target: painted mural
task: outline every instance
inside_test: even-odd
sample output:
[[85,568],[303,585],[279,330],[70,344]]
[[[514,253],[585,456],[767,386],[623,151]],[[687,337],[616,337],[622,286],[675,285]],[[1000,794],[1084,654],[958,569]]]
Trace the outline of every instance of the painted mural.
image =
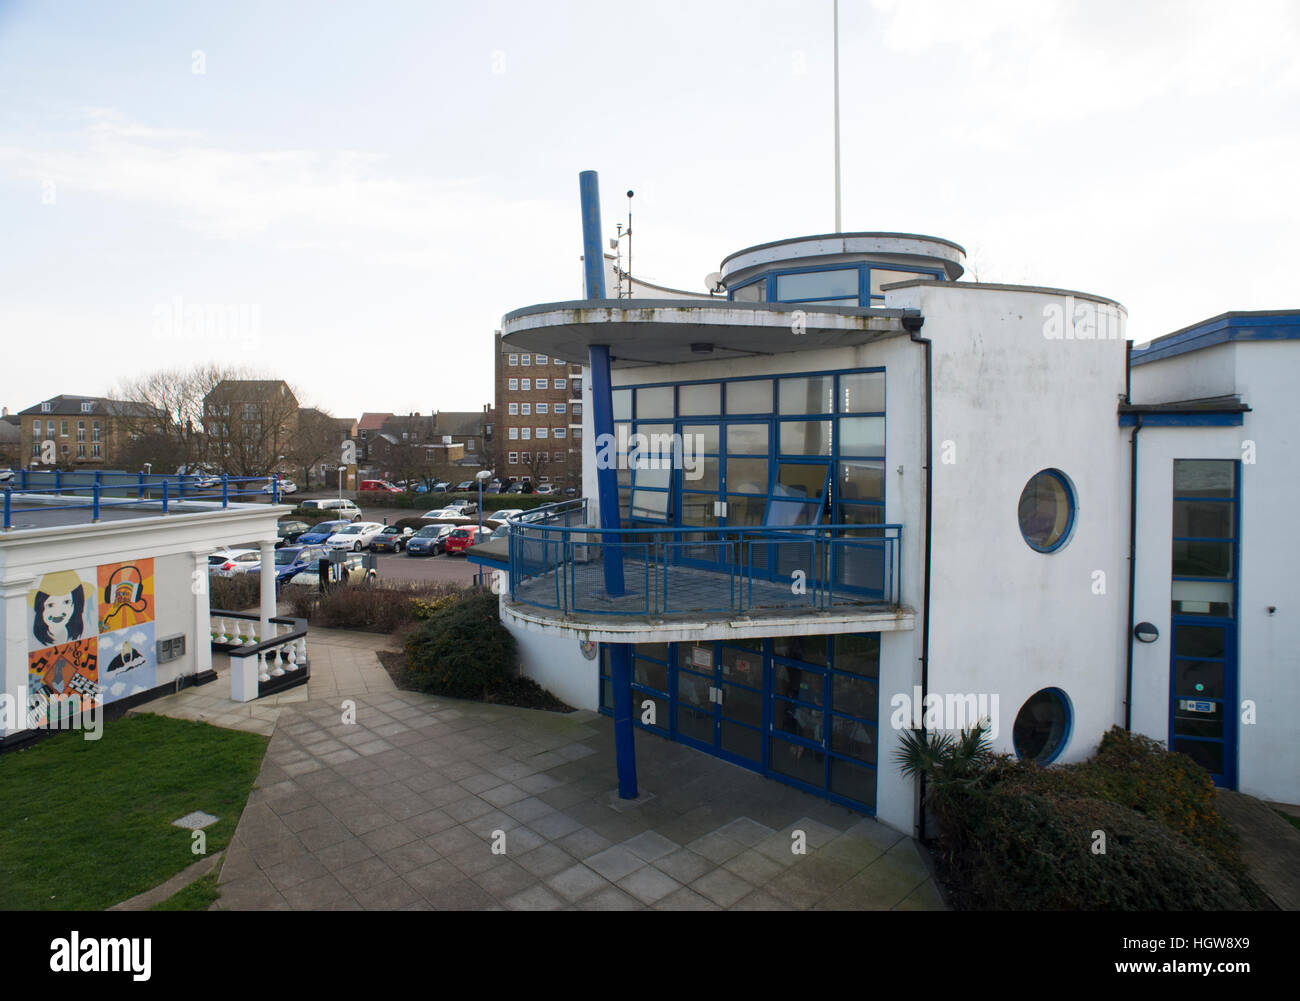
[[31,726],[42,726],[76,712],[92,699],[106,703],[156,687],[154,560],[150,558],[92,567],[61,570],[42,575],[28,594],[28,717]]
[[155,623],[149,622],[130,628],[99,634],[98,643],[100,683],[105,703],[148,690],[156,686],[156,664]]
[[153,558],[101,566],[97,570],[101,602],[99,608],[99,633],[118,630],[154,620],[154,581]]
[[29,620],[29,650],[64,644],[95,636],[99,632],[97,614],[97,578],[94,568],[77,570],[64,570],[44,574],[28,594]]

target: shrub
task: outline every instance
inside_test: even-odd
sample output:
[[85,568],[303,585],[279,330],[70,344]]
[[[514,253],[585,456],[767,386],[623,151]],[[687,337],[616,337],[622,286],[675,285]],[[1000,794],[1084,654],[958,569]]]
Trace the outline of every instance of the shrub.
[[241,611],[260,605],[260,574],[239,574],[232,577],[218,577],[209,575],[209,605],[211,609],[230,611]]
[[403,684],[417,690],[461,698],[488,698],[492,688],[508,683],[519,674],[515,640],[499,620],[497,597],[489,592],[475,592],[434,612],[408,635],[405,642],[406,668],[402,676]]
[[[981,727],[955,738],[907,734],[897,757],[905,774],[925,774],[927,782],[926,806],[933,812],[938,830],[938,857],[961,904],[982,909],[1193,910],[1243,908],[1261,899],[1237,853],[1235,837],[1214,808],[1214,791],[1208,775],[1191,761],[1153,741],[1113,727],[1089,761],[1046,768],[1005,755],[989,754]],[[1105,854],[1094,854],[1095,831],[1105,833]]]
[[463,590],[454,585],[407,582],[384,582],[376,584],[351,584],[334,586],[323,593],[311,587],[284,587],[280,599],[289,602],[294,616],[308,619],[312,625],[325,628],[355,629],[388,634],[398,633],[413,623],[428,616],[431,610],[458,599]]

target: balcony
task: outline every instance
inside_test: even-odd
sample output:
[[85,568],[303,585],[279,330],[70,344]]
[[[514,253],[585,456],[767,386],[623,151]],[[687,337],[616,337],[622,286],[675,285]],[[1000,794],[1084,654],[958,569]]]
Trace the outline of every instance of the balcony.
[[632,528],[609,532],[576,523],[571,514],[563,521],[512,521],[509,540],[510,594],[505,606],[518,620],[557,630],[579,632],[586,638],[631,642],[672,633],[675,638],[770,634],[774,627],[788,632],[794,619],[799,631],[850,632],[870,620],[873,629],[911,629],[912,612],[900,606],[900,525],[854,525]]

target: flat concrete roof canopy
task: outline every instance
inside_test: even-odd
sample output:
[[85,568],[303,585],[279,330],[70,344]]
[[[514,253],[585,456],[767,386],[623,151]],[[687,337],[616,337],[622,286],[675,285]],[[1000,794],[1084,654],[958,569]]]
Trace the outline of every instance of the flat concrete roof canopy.
[[613,366],[622,368],[713,359],[737,358],[857,345],[903,333],[902,310],[773,303],[738,303],[721,299],[710,301],[602,299],[543,304],[512,311],[503,318],[503,342],[521,350],[538,351],[573,362],[585,363],[591,345],[608,345]]

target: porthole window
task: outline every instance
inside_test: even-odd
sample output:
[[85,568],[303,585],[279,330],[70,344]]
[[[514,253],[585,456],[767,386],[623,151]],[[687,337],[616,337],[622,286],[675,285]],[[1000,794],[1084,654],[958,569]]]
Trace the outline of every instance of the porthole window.
[[1036,551],[1047,553],[1060,549],[1068,540],[1073,526],[1075,514],[1075,498],[1073,489],[1067,477],[1058,470],[1048,469],[1035,474],[1027,483],[1020,496],[1018,508],[1019,525],[1026,543]]
[[1059,688],[1042,689],[1027,700],[1016,716],[1013,732],[1013,742],[1016,753],[1020,758],[1046,765],[1057,758],[1068,741],[1072,725],[1072,713],[1068,697]]

